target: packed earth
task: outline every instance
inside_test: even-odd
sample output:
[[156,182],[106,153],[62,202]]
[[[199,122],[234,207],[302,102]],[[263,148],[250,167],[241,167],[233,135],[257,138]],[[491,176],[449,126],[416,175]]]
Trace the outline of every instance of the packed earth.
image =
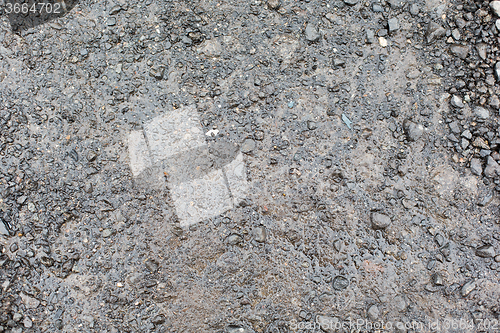
[[66,8],[62,15],[15,14],[21,0],[0,0],[0,332],[213,332],[217,333],[360,332],[500,332],[500,1],[464,0],[300,0],[208,1],[122,0],[50,2]]

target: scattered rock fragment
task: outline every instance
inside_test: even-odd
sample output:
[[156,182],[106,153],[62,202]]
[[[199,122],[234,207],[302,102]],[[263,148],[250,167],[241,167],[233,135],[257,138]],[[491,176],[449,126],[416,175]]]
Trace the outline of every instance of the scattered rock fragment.
[[337,331],[335,327],[339,324],[339,320],[337,317],[333,317],[327,316],[319,315],[316,317],[316,321],[322,330],[328,333],[332,333]]
[[380,312],[377,306],[378,305],[374,305],[370,306],[367,312],[368,316],[372,321],[376,321],[379,318]]
[[9,236],[9,234],[8,230],[5,225],[3,221],[0,218],[0,235]]
[[417,3],[414,3],[409,6],[409,11],[412,16],[415,16],[419,14],[420,10],[420,9]]
[[459,108],[463,108],[464,106],[464,104],[462,100],[463,99],[456,95],[453,95],[450,101],[450,104],[454,107]]
[[333,280],[332,285],[335,290],[340,291],[344,290],[345,289],[349,286],[349,280],[343,276],[336,276]]
[[366,41],[368,44],[372,44],[375,43],[375,34],[373,30],[369,29],[367,29],[366,32]]
[[498,177],[500,177],[500,165],[490,156],[487,157],[487,162],[486,166],[484,170],[484,175],[489,178]]
[[254,140],[252,139],[246,139],[243,143],[241,147],[241,151],[244,153],[248,153],[247,154],[251,152],[255,149],[256,144]]
[[263,226],[258,226],[260,227],[256,227],[254,231],[254,238],[256,242],[262,243],[266,241],[266,236],[267,236],[266,232],[266,228]]
[[241,236],[237,234],[231,234],[227,239],[227,243],[230,245],[236,245],[240,244],[243,240]]
[[417,124],[412,121],[408,119],[407,119],[403,122],[403,126],[406,136],[409,141],[416,141],[422,136],[424,129],[422,125],[421,124]]
[[478,106],[474,109],[474,115],[477,117],[481,120],[485,120],[489,118],[490,116],[489,110],[485,108]]
[[377,3],[373,3],[372,6],[372,11],[378,13],[383,12],[384,10],[384,9],[381,5]]
[[426,34],[426,39],[428,44],[430,44],[434,42],[438,39],[443,37],[446,33],[446,30],[441,26],[435,22],[431,21],[428,26],[428,28]]
[[481,160],[478,158],[472,158],[470,164],[470,168],[472,173],[478,176],[481,176],[483,171],[482,168]]
[[478,54],[482,60],[486,60],[487,56],[487,45],[484,43],[480,43],[476,45],[476,49],[478,53]]
[[475,288],[476,290],[476,284],[474,280],[472,280],[463,285],[463,286],[461,289],[461,293],[462,297],[467,297]]
[[279,9],[281,5],[281,1],[279,0],[269,0],[267,3],[269,9],[275,10]]
[[37,299],[27,295],[23,293],[21,293],[20,296],[27,309],[34,309],[38,307],[40,305],[40,301]]
[[112,234],[113,236],[113,230],[109,228],[105,229],[102,232],[102,236],[103,238],[107,238],[111,236]]
[[483,258],[491,258],[495,256],[495,251],[492,245],[488,244],[486,244],[476,249],[476,255]]
[[388,20],[388,27],[389,33],[393,33],[399,30],[399,28],[400,28],[398,19],[394,17]]
[[319,31],[316,26],[311,23],[308,23],[306,27],[305,32],[306,40],[308,40],[310,42],[316,42],[320,39],[321,35],[320,35]]
[[155,325],[160,325],[164,323],[166,319],[165,316],[160,314],[161,315],[157,315],[150,321]]
[[490,3],[490,7],[495,15],[498,17],[500,17],[500,1],[493,1],[491,2]]
[[376,230],[383,229],[384,229],[390,225],[392,221],[390,217],[384,214],[379,213],[375,212],[372,212],[371,217],[372,228]]
[[468,46],[460,45],[454,45],[450,47],[450,52],[461,59],[466,59],[469,53],[469,48]]

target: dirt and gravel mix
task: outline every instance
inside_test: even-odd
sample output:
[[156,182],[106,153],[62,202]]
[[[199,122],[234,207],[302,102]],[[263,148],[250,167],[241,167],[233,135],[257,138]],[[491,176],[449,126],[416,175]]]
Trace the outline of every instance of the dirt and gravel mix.
[[69,1],[65,15],[16,18],[8,11],[14,0],[5,0],[0,11],[0,332],[230,332],[500,332],[500,1],[398,0],[140,1]]

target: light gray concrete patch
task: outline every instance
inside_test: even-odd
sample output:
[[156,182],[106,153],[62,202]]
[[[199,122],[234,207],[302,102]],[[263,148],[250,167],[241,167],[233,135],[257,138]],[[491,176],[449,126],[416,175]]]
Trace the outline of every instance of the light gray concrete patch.
[[136,185],[151,188],[160,188],[168,186],[182,227],[186,227],[218,215],[238,205],[247,197],[249,186],[246,179],[246,172],[243,154],[239,150],[237,145],[223,140],[207,144],[204,137],[195,107],[185,107],[155,118],[146,125],[144,131],[132,131],[129,136],[129,150],[130,164]]
[[169,157],[194,148],[206,145],[204,136],[202,132],[198,115],[195,107],[192,106],[172,111],[162,116],[156,117],[152,121],[145,125],[145,133],[151,156],[153,163],[157,163]]
[[128,143],[129,151],[130,165],[132,173],[134,177],[138,177],[143,171],[152,166],[150,157],[148,149],[143,132],[144,131],[132,131],[129,135]]
[[181,227],[188,227],[193,224],[221,214],[228,210],[234,208],[229,191],[224,178],[223,172],[219,169],[213,171],[201,178],[188,182],[170,186],[171,193],[176,211],[179,218]]
[[224,171],[226,175],[228,183],[233,199],[233,203],[236,207],[242,200],[244,200],[248,195],[249,186],[246,177],[246,170],[242,152],[240,152],[233,161],[228,164],[224,167]]

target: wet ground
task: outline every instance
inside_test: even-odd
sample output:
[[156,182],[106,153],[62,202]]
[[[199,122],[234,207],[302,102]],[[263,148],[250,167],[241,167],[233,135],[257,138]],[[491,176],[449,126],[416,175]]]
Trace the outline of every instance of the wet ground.
[[65,15],[14,29],[6,14],[0,18],[0,286],[1,292],[0,332],[498,332],[500,328],[500,128],[499,124],[500,64],[500,1],[291,1],[277,0],[245,2],[189,1],[176,2],[148,1],[81,1]]

